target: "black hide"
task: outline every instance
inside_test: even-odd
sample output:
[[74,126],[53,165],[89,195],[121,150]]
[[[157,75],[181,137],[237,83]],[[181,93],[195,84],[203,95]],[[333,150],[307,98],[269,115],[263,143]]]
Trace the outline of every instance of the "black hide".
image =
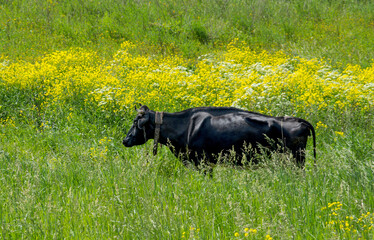
[[[198,166],[203,159],[208,162],[213,163],[217,163],[217,156],[231,152],[234,150],[237,157],[235,163],[241,165],[244,154],[247,160],[257,162],[253,156],[255,152],[260,152],[260,147],[273,151],[279,150],[284,151],[284,147],[291,151],[299,166],[304,166],[305,158],[305,152],[308,136],[312,133],[313,137],[314,157],[316,157],[315,148],[315,132],[313,126],[308,122],[302,119],[293,117],[273,117],[229,107],[201,107],[188,109],[184,111],[175,113],[164,113],[163,123],[161,126],[159,143],[163,144],[169,147],[177,157],[182,158],[183,162],[189,161]],[[123,142],[126,147],[130,147],[143,144],[149,139],[154,139],[155,123],[155,112],[150,110],[147,106],[142,106],[139,110],[132,126]]]

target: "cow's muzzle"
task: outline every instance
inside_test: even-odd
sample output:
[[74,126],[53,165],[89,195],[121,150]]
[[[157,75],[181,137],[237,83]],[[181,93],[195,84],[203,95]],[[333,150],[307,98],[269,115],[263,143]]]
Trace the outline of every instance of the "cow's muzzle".
[[129,139],[125,138],[123,141],[123,145],[126,147],[130,147],[129,143]]

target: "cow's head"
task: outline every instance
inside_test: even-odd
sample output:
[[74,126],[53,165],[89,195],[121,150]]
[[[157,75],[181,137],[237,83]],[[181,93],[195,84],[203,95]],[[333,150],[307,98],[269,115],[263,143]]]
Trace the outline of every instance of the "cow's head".
[[123,141],[124,146],[129,147],[130,147],[143,144],[149,139],[148,136],[150,136],[153,128],[150,125],[150,109],[146,106],[144,105],[139,108],[141,109],[136,109],[138,113],[133,122],[133,124]]

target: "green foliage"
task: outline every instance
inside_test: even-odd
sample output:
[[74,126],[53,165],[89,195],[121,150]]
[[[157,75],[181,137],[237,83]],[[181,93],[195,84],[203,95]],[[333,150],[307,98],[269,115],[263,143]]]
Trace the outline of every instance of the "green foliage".
[[251,47],[272,50],[281,49],[298,56],[313,58],[325,58],[339,64],[358,64],[365,67],[371,62],[374,43],[373,19],[374,15],[374,5],[372,1],[306,1],[261,0],[245,1],[241,0],[227,1],[221,0],[191,1],[187,3],[181,0],[165,1],[154,0],[148,1],[122,1],[118,0],[102,1],[97,0],[87,1],[72,0],[68,1],[47,0],[49,1],[36,0],[28,1],[17,0],[13,1],[3,1],[0,5],[0,50],[2,54],[15,58],[32,58],[50,50],[59,50],[74,46],[93,48],[105,56],[110,56],[120,43],[127,40],[145,43],[142,48],[138,49],[139,53],[153,51],[157,53],[180,52],[189,57],[194,58],[222,45],[226,45],[235,38],[245,40]]

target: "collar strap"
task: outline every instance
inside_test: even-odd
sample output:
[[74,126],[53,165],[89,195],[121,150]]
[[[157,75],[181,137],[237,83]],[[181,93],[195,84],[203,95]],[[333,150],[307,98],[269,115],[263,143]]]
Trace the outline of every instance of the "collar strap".
[[153,154],[156,155],[157,153],[158,143],[160,135],[160,127],[162,123],[163,125],[163,112],[156,112],[155,117],[155,126],[154,141]]

